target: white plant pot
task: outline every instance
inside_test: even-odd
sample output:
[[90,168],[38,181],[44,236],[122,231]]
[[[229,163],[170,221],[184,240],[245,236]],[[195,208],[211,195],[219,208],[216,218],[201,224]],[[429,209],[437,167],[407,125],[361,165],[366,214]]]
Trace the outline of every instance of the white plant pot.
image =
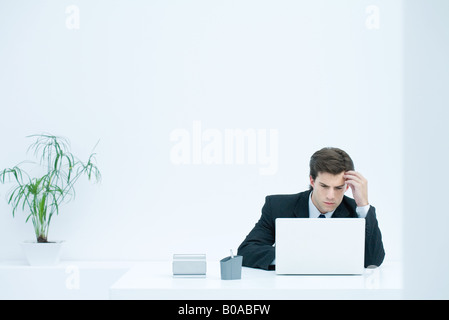
[[61,248],[63,241],[59,241],[44,243],[39,243],[35,241],[25,241],[21,243],[21,246],[28,262],[32,266],[53,266],[58,264],[60,258]]

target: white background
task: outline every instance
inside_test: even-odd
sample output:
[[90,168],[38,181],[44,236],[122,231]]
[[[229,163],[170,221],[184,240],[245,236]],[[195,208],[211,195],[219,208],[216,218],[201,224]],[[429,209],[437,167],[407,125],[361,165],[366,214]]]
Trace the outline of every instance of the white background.
[[422,1],[418,0],[408,0],[404,7],[404,107],[404,216],[404,287],[407,298],[449,299],[449,240],[448,233],[449,217],[446,204],[448,190],[449,172],[447,168],[449,156],[449,128],[448,124],[449,114],[449,59],[449,30],[448,26],[449,2],[445,0]]
[[[31,134],[48,132],[69,138],[75,154],[85,159],[98,140],[97,160],[104,179],[97,185],[81,182],[77,187],[77,199],[61,208],[60,215],[53,220],[49,235],[50,240],[66,240],[63,259],[126,260],[171,259],[172,253],[206,253],[210,259],[219,259],[236,249],[258,219],[266,195],[301,192],[308,188],[308,162],[312,153],[325,146],[341,147],[351,155],[357,169],[369,180],[369,200],[376,208],[388,260],[400,260],[402,256],[402,142],[403,115],[402,100],[402,1],[323,0],[319,1],[76,1],[0,1],[0,170],[33,157],[25,153],[31,141],[25,137]],[[257,164],[228,165],[206,164],[174,165],[169,156],[175,143],[169,137],[174,130],[184,129],[192,133],[194,121],[200,121],[203,129],[278,130],[278,171],[273,175],[261,175]],[[18,213],[14,219],[5,197],[12,185],[0,186],[0,258],[21,260],[20,241],[34,238],[32,223],[25,224],[26,213]],[[374,3],[379,9],[380,29],[368,29],[366,8]],[[72,4],[79,9],[79,29],[68,29],[66,8]]]

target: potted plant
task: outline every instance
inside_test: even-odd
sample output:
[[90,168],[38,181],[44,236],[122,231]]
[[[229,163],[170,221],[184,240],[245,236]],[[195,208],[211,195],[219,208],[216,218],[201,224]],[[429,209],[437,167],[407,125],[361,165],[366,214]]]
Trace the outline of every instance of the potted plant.
[[[8,195],[8,204],[12,205],[13,218],[19,209],[28,213],[26,223],[31,219],[35,233],[36,241],[28,241],[21,243],[28,261],[32,265],[49,265],[58,263],[62,241],[48,241],[48,234],[51,221],[54,214],[59,214],[60,206],[75,198],[75,184],[81,176],[86,176],[90,180],[94,179],[98,182],[101,178],[101,174],[95,163],[95,153],[91,153],[87,162],[83,162],[74,156],[70,151],[70,144],[67,139],[48,134],[40,134],[27,137],[35,140],[28,149],[28,153],[30,149],[38,159],[38,163],[27,161],[22,162],[12,168],[6,168],[0,172],[0,182],[4,183],[13,181],[15,185]],[[22,167],[31,163],[36,171],[33,171],[34,177]]]

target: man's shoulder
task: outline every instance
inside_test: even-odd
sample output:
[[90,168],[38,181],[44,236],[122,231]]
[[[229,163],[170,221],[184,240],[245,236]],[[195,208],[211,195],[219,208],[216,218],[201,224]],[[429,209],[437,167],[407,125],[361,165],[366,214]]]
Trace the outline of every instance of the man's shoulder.
[[306,191],[301,193],[291,194],[280,194],[270,195],[266,197],[264,209],[263,211],[274,219],[281,217],[293,217],[297,216],[297,212],[303,208],[307,208],[307,206],[303,203],[307,204],[308,198],[311,191]]

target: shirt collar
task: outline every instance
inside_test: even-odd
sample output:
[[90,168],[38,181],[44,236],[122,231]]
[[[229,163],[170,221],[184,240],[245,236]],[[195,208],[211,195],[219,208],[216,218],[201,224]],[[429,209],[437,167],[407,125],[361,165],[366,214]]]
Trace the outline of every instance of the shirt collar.
[[[309,218],[318,218],[321,213],[320,212],[313,203],[313,202],[311,198],[313,191],[309,193]],[[326,217],[327,218],[331,218],[335,210],[334,211],[328,212],[324,214]]]

